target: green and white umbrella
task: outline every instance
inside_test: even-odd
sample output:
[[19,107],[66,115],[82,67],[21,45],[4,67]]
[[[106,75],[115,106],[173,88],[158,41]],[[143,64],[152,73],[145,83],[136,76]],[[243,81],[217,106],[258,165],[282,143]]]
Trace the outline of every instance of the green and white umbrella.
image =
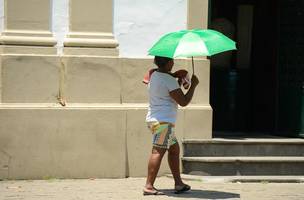
[[149,55],[159,56],[172,58],[181,57],[192,57],[192,62],[193,72],[194,74],[194,69],[193,56],[212,56],[212,55],[231,50],[235,50],[236,46],[235,42],[223,34],[217,31],[209,29],[195,29],[191,30],[184,30],[176,32],[172,32],[165,35],[158,40],[149,51]]

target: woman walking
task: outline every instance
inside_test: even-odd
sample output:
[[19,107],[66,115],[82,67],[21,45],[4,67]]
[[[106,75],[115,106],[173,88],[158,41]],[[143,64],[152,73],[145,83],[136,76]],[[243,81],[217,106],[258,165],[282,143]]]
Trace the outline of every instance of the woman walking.
[[185,106],[189,104],[193,96],[195,89],[199,82],[198,78],[193,74],[191,80],[191,85],[186,94],[183,93],[176,79],[172,74],[171,71],[174,64],[174,60],[166,57],[155,56],[154,61],[158,68],[156,71],[152,73],[148,84],[149,100],[149,106],[146,121],[153,135],[153,146],[148,165],[148,173],[145,186],[143,192],[144,195],[159,195],[163,194],[154,187],[154,183],[161,164],[162,158],[166,151],[168,151],[168,161],[170,169],[174,178],[175,185],[174,188],[176,193],[181,193],[189,190],[192,188],[183,182],[180,175],[179,157],[180,151],[179,145],[176,137],[174,133],[174,128],[176,120],[178,105]]

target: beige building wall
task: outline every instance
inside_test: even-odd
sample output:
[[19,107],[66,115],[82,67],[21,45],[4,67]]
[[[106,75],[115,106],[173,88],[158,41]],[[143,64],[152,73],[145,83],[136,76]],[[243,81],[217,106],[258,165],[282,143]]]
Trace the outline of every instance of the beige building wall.
[[[146,175],[148,156],[151,150],[151,134],[144,123],[148,105],[146,87],[142,82],[143,75],[152,67],[152,58],[121,58],[117,56],[117,42],[111,35],[112,25],[109,9],[112,1],[90,1],[84,5],[84,1],[72,0],[72,16],[70,24],[72,28],[68,38],[77,38],[72,40],[66,39],[64,55],[60,56],[50,53],[53,44],[47,43],[41,44],[24,42],[14,46],[9,50],[3,50],[0,57],[0,179],[40,179],[52,177],[63,178],[119,178],[129,176],[134,177]],[[201,80],[191,105],[179,109],[176,130],[179,140],[190,138],[211,138],[212,110],[209,104],[209,62],[206,58],[195,59],[196,74]],[[43,2],[40,8],[46,12],[34,12],[37,7],[28,5],[26,12],[34,16],[28,17],[28,25],[24,27],[13,26],[17,30],[30,29],[31,33],[39,31],[47,26],[38,26],[40,22],[35,21],[42,13],[46,13],[49,8],[45,6],[50,1],[42,0],[36,1],[32,0],[26,2],[33,5],[38,2]],[[101,21],[97,20],[87,27],[80,25],[92,19],[81,19],[77,16],[80,11],[78,6],[87,6],[87,12],[98,18],[101,12],[107,16]],[[191,61],[184,59],[177,59],[175,69],[186,69],[191,72]],[[170,172],[165,159],[159,175]],[[194,17],[188,20],[190,25],[194,21],[207,21],[201,15],[197,15],[198,19]],[[95,9],[92,5],[101,3],[105,12]],[[8,14],[10,6],[17,7],[17,1],[10,0],[6,2],[15,2],[6,7]],[[30,34],[26,36],[41,39],[41,35]],[[189,0],[189,12],[196,12],[192,10],[193,2]],[[15,20],[20,16],[8,18],[8,24]],[[11,44],[2,42],[2,50]],[[101,45],[100,40],[105,41],[106,46]],[[48,38],[52,38],[51,32]],[[204,2],[201,6],[206,6]]]

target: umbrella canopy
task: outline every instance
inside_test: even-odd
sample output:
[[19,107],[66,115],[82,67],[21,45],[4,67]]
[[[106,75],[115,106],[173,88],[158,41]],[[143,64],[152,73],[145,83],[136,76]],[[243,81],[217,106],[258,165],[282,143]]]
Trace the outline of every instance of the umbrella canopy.
[[230,50],[236,49],[235,42],[227,37],[221,33],[217,31],[209,29],[194,29],[192,30],[184,30],[167,34],[160,38],[149,51],[149,55],[160,56],[172,58],[179,57],[207,56],[211,56],[215,54]]

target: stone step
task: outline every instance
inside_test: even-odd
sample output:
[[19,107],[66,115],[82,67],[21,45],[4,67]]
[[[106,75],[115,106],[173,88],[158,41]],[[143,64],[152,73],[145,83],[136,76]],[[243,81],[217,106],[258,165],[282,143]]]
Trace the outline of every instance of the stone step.
[[183,141],[184,157],[197,156],[304,156],[304,139],[285,139],[280,138],[274,139],[265,138],[257,139],[250,138],[236,139],[227,139],[213,138],[215,139],[197,140],[189,139]]
[[[192,181],[197,181],[207,183],[304,183],[304,176],[253,176],[203,176],[197,175],[181,174],[181,176],[183,180]],[[172,174],[166,174],[166,177],[173,178],[174,178]]]
[[194,175],[201,175],[224,176],[247,175],[254,175],[252,176],[261,175],[265,176],[282,175],[287,175],[291,176],[298,175],[304,175],[304,157],[297,156],[279,157],[272,156],[252,157],[244,157],[235,156],[231,157],[182,157],[183,169],[183,173]]

